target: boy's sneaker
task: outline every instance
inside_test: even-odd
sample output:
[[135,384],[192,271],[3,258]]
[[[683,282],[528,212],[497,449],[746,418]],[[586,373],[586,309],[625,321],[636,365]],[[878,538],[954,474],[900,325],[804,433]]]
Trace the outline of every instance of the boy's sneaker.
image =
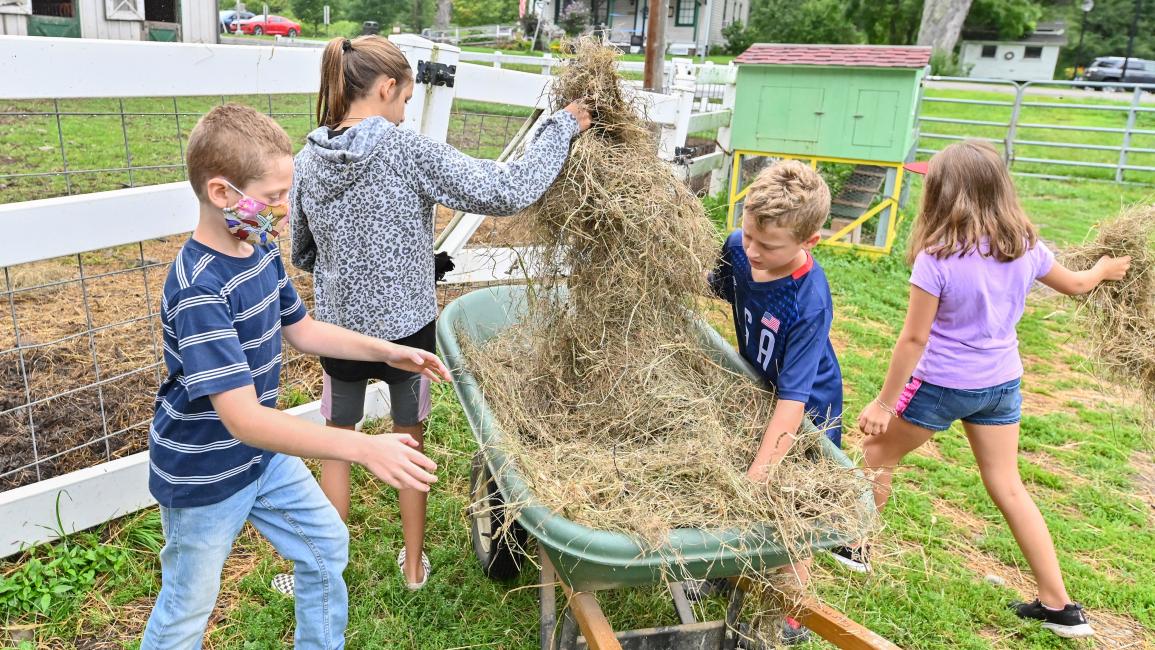
[[295,578],[293,574],[288,574],[282,573],[274,576],[271,583],[271,588],[275,591],[291,598],[294,596]]
[[868,547],[864,545],[856,548],[844,546],[834,548],[829,551],[836,561],[845,567],[853,571],[861,573],[866,573],[870,571],[871,567],[868,558]]
[[1042,605],[1037,599],[1030,603],[1016,602],[1011,605],[1018,617],[1022,618],[1042,621],[1042,626],[1063,638],[1082,638],[1089,637],[1095,634],[1086,617],[1081,606],[1076,603],[1069,603],[1061,610],[1053,610]]
[[798,621],[790,617],[787,617],[783,620],[780,632],[780,639],[784,645],[790,646],[804,643],[810,639],[810,631]]

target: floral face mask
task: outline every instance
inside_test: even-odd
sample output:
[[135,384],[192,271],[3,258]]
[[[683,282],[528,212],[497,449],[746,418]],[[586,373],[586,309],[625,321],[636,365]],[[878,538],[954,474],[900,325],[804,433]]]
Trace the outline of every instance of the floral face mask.
[[289,212],[287,203],[270,205],[249,197],[230,182],[225,180],[228,185],[242,197],[234,206],[223,210],[227,228],[232,236],[241,241],[256,245],[269,243],[280,236],[276,226]]

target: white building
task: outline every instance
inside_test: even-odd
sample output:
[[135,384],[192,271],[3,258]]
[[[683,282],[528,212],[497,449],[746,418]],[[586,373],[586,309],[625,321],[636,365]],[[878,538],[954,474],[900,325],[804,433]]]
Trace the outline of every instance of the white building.
[[989,38],[983,38],[982,34],[964,33],[960,61],[970,77],[1005,79],[1018,81],[1041,80],[1050,80],[1054,78],[1060,49],[1068,43],[1064,22],[1038,23],[1036,30],[1030,36],[1014,41],[1005,41]]
[[[667,9],[666,40],[668,52],[675,54],[697,54],[707,47],[714,49],[724,45],[723,28],[736,20],[747,23],[750,0],[668,0]],[[648,4],[647,0],[551,0],[546,16],[556,25],[566,7],[577,5],[589,12],[591,26],[603,25],[609,31],[609,40],[616,44],[627,44],[643,48]]]
[[0,35],[75,37],[128,40],[177,41],[200,43],[217,43],[219,30],[219,20],[216,0],[0,0]]

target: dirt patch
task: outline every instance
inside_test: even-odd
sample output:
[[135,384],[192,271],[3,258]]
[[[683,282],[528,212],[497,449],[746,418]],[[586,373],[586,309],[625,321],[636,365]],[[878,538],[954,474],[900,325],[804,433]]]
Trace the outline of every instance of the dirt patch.
[[1145,628],[1137,621],[1131,617],[1104,610],[1096,610],[1088,612],[1088,619],[1097,632],[1094,643],[1095,648],[1116,650],[1133,649],[1137,650],[1155,647],[1155,635]]
[[[522,246],[534,243],[534,239],[529,233],[521,217],[486,217],[468,241],[466,247],[470,248],[481,247],[505,247]],[[451,221],[454,214],[454,210],[438,205],[436,211],[435,232],[439,235]]]

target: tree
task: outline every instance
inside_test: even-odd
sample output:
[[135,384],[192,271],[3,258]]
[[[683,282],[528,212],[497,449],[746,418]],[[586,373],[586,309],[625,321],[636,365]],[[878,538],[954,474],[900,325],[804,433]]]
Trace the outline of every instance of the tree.
[[312,24],[314,34],[319,32],[318,26],[323,22],[323,9],[328,0],[288,0],[294,15],[301,21],[307,23]]
[[[1096,0],[1094,8],[1087,16],[1083,47],[1084,55],[1081,61],[1075,62],[1078,53],[1076,48],[1083,17],[1078,2],[1072,3],[1066,22],[1071,25],[1069,45],[1060,52],[1060,66],[1088,65],[1094,58],[1104,56],[1125,56],[1129,33],[1135,6],[1134,0]],[[1140,16],[1132,56],[1138,58],[1155,59],[1155,4],[1150,0],[1145,0]]]
[[865,37],[868,43],[879,44],[910,45],[916,41],[919,29],[923,7],[923,0],[851,0],[848,7],[848,15]]
[[410,0],[348,0],[342,13],[345,18],[360,23],[366,21],[374,21],[379,23],[383,33],[388,33],[391,27],[411,11]]
[[453,8],[453,0],[437,0],[437,10],[434,25],[435,28],[441,30],[447,29],[449,26]]
[[513,23],[518,20],[518,3],[512,0],[454,0],[453,5],[454,18],[457,25],[466,26]]
[[924,4],[917,41],[918,45],[930,46],[936,50],[949,53],[953,51],[957,42],[971,6],[973,0],[926,0]]
[[856,43],[864,41],[863,35],[847,17],[847,5],[841,0],[752,0],[748,28],[751,38],[757,42],[800,43]]

